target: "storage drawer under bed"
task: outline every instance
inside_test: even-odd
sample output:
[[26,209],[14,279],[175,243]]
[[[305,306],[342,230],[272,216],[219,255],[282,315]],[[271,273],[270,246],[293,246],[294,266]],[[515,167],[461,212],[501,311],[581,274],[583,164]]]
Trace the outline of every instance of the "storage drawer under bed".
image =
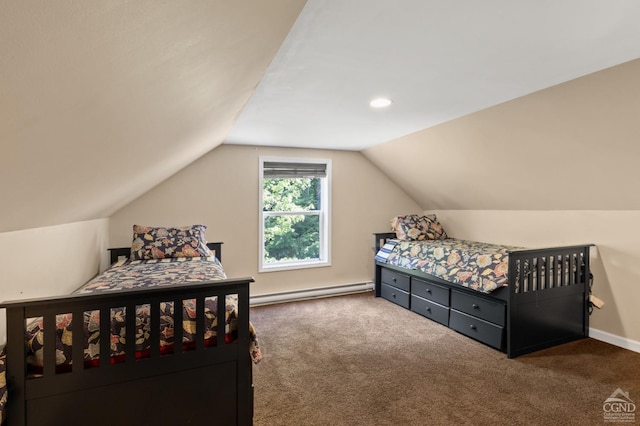
[[410,292],[410,278],[408,275],[402,274],[382,267],[381,274],[381,283],[401,289],[407,292]]
[[451,292],[451,308],[456,310],[501,326],[505,326],[506,309],[506,305],[497,301],[487,300],[489,299],[453,290]]
[[423,298],[412,294],[411,297],[411,311],[447,326],[449,325],[449,308],[447,307]]
[[491,323],[467,314],[452,309],[450,312],[449,327],[465,335],[473,338],[497,349],[502,350],[504,339],[504,327]]
[[381,296],[386,299],[407,309],[409,308],[409,292],[400,289],[390,285],[382,284],[381,287]]
[[450,304],[449,289],[443,286],[422,280],[415,277],[411,279],[411,293],[421,297],[424,299],[430,300],[444,306],[449,306]]

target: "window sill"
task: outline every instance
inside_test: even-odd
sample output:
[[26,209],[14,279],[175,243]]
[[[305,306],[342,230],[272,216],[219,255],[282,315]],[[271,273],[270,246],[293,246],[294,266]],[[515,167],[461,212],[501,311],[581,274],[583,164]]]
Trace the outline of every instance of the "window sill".
[[259,273],[278,272],[290,270],[308,269],[313,268],[326,267],[331,266],[330,261],[312,261],[308,262],[297,262],[277,264],[265,266],[261,266],[258,271]]

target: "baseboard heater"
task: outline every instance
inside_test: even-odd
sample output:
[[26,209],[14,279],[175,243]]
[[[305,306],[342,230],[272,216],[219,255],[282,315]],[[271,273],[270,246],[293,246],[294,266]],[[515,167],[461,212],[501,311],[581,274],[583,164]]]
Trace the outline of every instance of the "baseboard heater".
[[257,306],[278,303],[303,300],[308,299],[341,295],[370,291],[374,288],[373,282],[367,282],[363,283],[359,283],[320,288],[299,290],[287,292],[273,293],[269,294],[252,296],[250,299],[250,306]]

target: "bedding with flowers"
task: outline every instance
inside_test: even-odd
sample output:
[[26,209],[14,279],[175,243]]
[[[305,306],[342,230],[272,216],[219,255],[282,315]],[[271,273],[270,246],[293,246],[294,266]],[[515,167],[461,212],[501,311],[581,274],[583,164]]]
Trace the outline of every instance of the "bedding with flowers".
[[[121,265],[116,265],[83,286],[74,293],[88,293],[110,291],[134,288],[153,287],[225,279],[226,276],[217,258],[175,258],[159,260],[128,261]],[[72,322],[72,314],[56,315],[56,357],[57,371],[69,370],[72,350],[71,342]],[[84,353],[84,362],[86,367],[98,366],[99,362],[99,311],[84,312],[83,330],[86,342]],[[33,318],[28,323],[26,332],[27,344],[29,350],[28,361],[33,373],[41,373],[43,363],[43,318]],[[126,307],[111,309],[111,363],[124,362],[126,335]],[[136,306],[136,357],[140,358],[148,356],[150,349],[150,310],[149,305]],[[173,317],[174,307],[172,302],[168,301],[160,304],[160,353],[173,353]],[[184,300],[183,305],[183,350],[188,350],[195,346],[196,315],[195,300]],[[215,345],[217,341],[215,328],[218,320],[217,297],[205,298],[205,345]],[[225,342],[235,341],[237,334],[237,295],[227,295],[225,301],[226,311],[224,315],[225,327]],[[250,323],[250,353],[254,363],[258,363],[262,358],[254,327]]]
[[485,293],[489,293],[508,284],[508,252],[518,248],[516,247],[461,240],[452,238],[441,240],[404,241],[395,239],[388,242],[376,255],[376,260],[391,265],[418,270],[446,281]]
[[489,293],[508,284],[508,253],[516,247],[455,239],[449,237],[435,214],[423,215],[412,214],[391,218],[391,230],[396,233],[396,238],[389,241],[379,250],[375,257],[376,261],[409,269],[418,270],[446,281],[485,293]]

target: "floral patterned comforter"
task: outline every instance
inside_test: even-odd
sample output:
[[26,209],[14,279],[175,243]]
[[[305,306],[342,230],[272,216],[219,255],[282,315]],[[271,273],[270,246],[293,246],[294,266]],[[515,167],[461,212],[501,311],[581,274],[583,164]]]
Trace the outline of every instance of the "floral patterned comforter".
[[[136,288],[143,288],[202,282],[227,278],[217,258],[194,257],[130,261],[115,265],[80,288],[74,293],[91,293]],[[58,371],[70,370],[71,366],[71,344],[72,314],[61,314],[56,317],[57,334],[56,339],[56,362]],[[85,312],[83,326],[86,344],[84,352],[84,362],[87,367],[99,365],[99,310]],[[125,329],[126,307],[111,309],[111,363],[124,362],[126,337]],[[26,334],[29,353],[28,361],[34,373],[42,372],[43,324],[42,318],[33,318],[28,322]],[[142,358],[150,356],[150,305],[141,305],[136,307],[136,358]],[[173,302],[160,303],[160,354],[173,353]],[[184,300],[183,305],[183,350],[189,350],[195,347],[195,323],[196,313],[195,300]],[[217,340],[215,329],[218,320],[217,309],[217,297],[205,298],[205,345],[211,346],[216,344]],[[227,295],[225,302],[225,342],[235,341],[237,333],[237,295]],[[260,362],[261,356],[254,327],[250,323],[251,357],[255,363]]]
[[507,285],[508,259],[508,251],[520,248],[518,247],[499,245],[448,238],[443,240],[405,241],[391,240],[376,254],[376,260],[392,265],[410,269],[415,269],[447,281],[485,293],[489,293],[499,288]]

